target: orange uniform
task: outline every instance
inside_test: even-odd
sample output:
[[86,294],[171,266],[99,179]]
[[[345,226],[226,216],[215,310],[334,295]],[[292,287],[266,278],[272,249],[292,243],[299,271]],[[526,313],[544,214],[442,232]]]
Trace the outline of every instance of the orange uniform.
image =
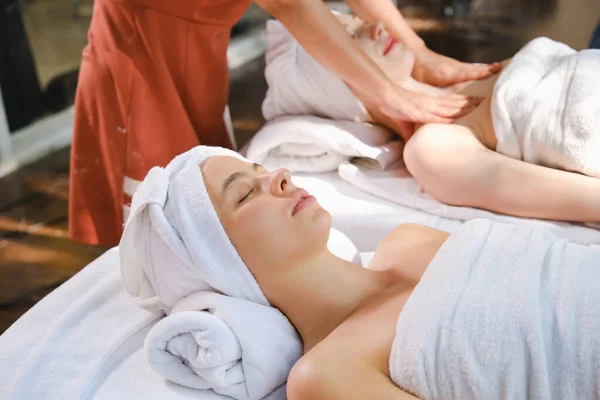
[[72,147],[69,210],[69,227],[71,236],[76,240],[92,244],[116,245],[122,233],[124,206],[130,203],[135,182],[143,179],[150,168],[157,165],[164,166],[175,156],[199,144],[233,147],[224,119],[228,96],[228,71],[226,54],[232,26],[241,18],[251,1],[247,0],[96,0],[87,46],[84,50],[75,107],[74,135]]

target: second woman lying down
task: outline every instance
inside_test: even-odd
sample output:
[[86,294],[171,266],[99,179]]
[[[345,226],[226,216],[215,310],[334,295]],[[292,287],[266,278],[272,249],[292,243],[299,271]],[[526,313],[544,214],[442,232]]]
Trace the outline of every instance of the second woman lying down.
[[361,48],[393,79],[411,90],[442,95],[452,91],[486,98],[471,114],[457,120],[455,125],[424,124],[407,129],[363,99],[343,82],[321,66],[304,51],[277,21],[269,21],[267,31],[268,43],[266,75],[269,87],[262,111],[268,120],[285,115],[311,115],[384,125],[398,133],[407,142],[404,152],[404,161],[410,173],[430,195],[447,204],[480,208],[515,216],[596,223],[600,220],[600,165],[600,50],[574,51],[567,46],[545,38],[539,38],[529,43],[511,60],[504,61],[504,72],[488,79],[441,89],[422,84],[410,78],[414,59],[410,51],[394,41],[382,27],[347,15],[338,15]]

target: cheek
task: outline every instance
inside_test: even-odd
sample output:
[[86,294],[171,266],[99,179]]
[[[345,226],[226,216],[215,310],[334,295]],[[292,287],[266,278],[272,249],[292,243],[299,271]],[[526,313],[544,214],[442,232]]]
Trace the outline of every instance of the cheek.
[[388,73],[393,74],[396,79],[401,78],[406,78],[411,76],[412,71],[414,64],[414,57],[411,52],[405,51],[407,50],[401,48],[397,48],[392,51],[384,60],[387,66],[386,67]]
[[383,55],[376,53],[376,49],[374,43],[369,43],[363,47],[363,51],[368,55],[370,59],[374,61],[390,79],[394,80],[401,76],[405,68],[399,68],[398,59],[391,54],[385,57]]
[[392,52],[384,57],[382,54],[378,53],[378,50],[374,42],[370,41],[365,41],[359,44],[363,50],[383,71],[389,78],[395,81],[401,81],[411,76],[412,70],[414,63],[414,55],[409,51],[399,46],[392,50]]
[[262,199],[254,199],[240,209],[236,214],[235,218],[229,221],[230,228],[229,230],[232,241],[246,262],[259,256],[272,253],[272,249],[277,247],[283,239],[289,236],[289,227],[287,223],[287,219],[283,212],[282,205],[272,201],[262,201]]

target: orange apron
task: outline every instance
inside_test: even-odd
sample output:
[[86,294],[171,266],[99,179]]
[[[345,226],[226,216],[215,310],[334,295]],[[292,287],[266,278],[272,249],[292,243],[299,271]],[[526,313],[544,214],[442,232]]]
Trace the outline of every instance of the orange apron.
[[74,136],[72,145],[69,207],[69,228],[72,239],[91,244],[117,245],[122,232],[124,206],[129,205],[136,182],[142,180],[152,166],[164,166],[175,156],[199,144],[232,147],[232,141],[224,121],[228,96],[228,70],[226,53],[232,27],[242,16],[252,0],[96,0],[87,46],[84,50],[75,105]]

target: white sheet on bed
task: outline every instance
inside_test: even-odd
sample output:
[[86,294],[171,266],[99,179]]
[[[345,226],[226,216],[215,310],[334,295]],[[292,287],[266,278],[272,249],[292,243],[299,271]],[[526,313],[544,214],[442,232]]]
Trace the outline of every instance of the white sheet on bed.
[[[198,399],[207,400],[224,398],[213,393],[188,389],[166,381],[151,370],[144,359],[143,342],[147,332],[162,315],[149,305],[145,310],[125,293],[120,278],[117,249],[111,249],[37,304],[0,337],[0,398],[23,400],[40,399]],[[351,238],[361,252],[372,252],[380,240],[392,229],[401,223],[416,222],[449,231],[455,230],[461,222],[441,218],[393,204],[365,193],[343,181],[334,173],[313,176],[295,176],[294,182],[316,196],[319,202],[332,213],[335,227]],[[372,254],[364,253],[362,258],[366,265]]]

